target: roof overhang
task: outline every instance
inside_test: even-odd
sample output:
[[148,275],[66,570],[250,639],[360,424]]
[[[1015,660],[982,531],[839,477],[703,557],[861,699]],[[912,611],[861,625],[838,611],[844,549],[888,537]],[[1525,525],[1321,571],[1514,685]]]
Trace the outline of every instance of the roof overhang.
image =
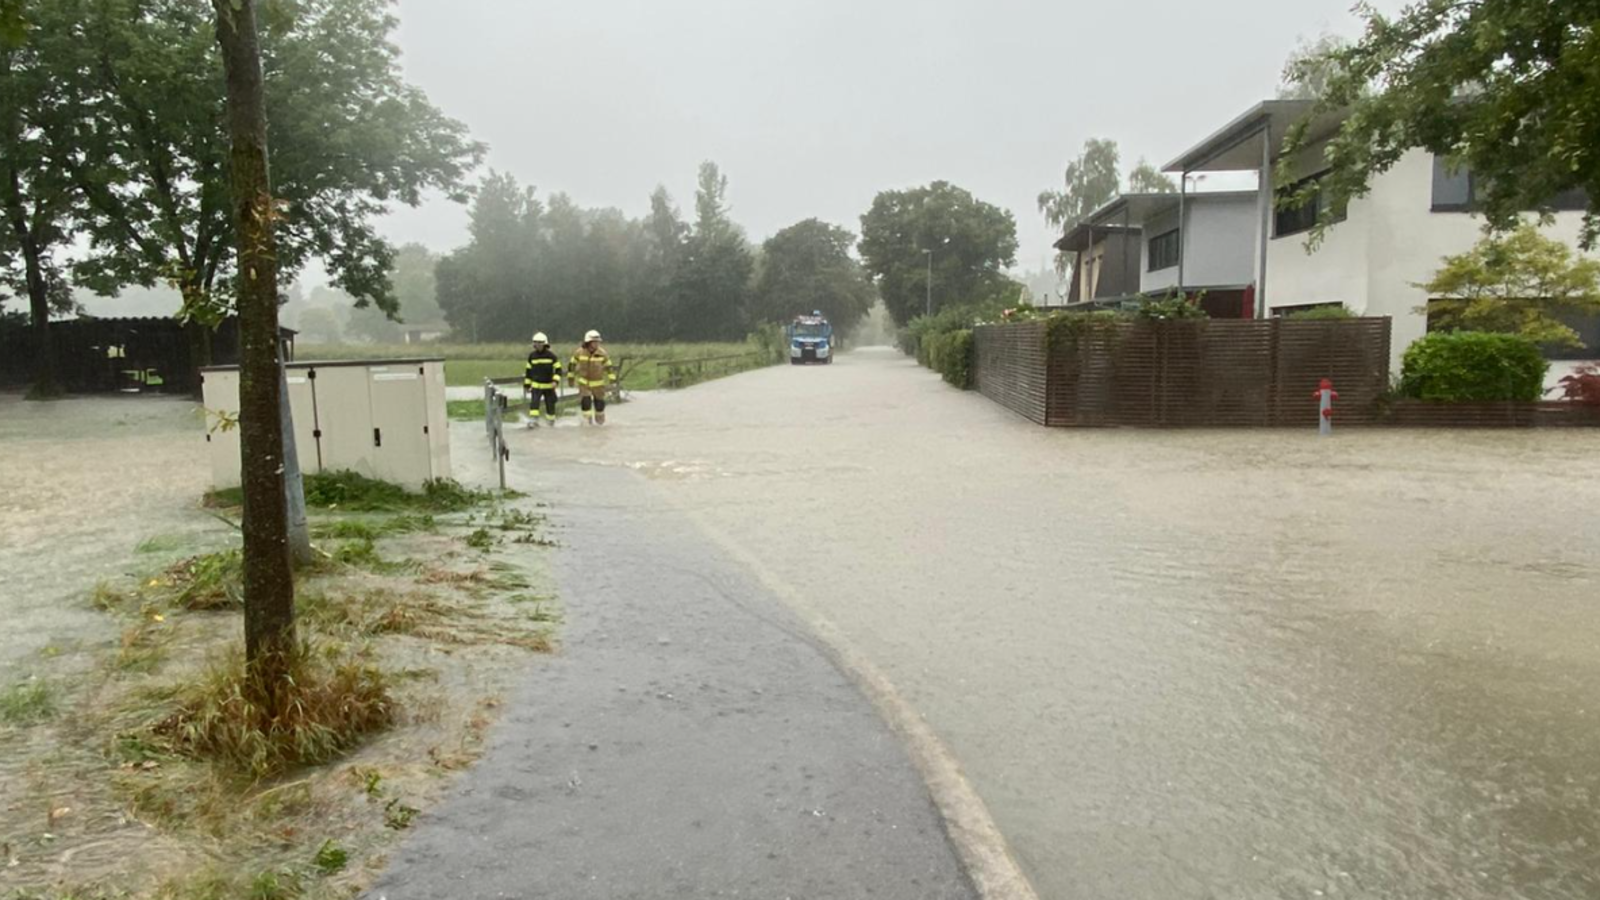
[[1107,224],[1098,224],[1086,221],[1074,227],[1055,243],[1055,248],[1062,251],[1075,252],[1087,251],[1110,236],[1131,236],[1140,234],[1141,230],[1138,226],[1127,226]]
[[1316,140],[1333,134],[1347,115],[1342,112],[1325,113],[1314,116],[1316,100],[1268,100],[1254,106],[1167,164],[1163,171],[1181,173],[1261,170],[1262,164],[1262,135],[1266,134],[1271,150],[1271,158],[1276,159],[1291,128],[1303,121],[1311,120],[1309,139]]

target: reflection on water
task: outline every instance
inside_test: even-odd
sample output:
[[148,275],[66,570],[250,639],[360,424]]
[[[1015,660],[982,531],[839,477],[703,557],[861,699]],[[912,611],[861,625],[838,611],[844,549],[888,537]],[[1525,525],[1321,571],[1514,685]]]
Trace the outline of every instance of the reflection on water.
[[1426,898],[1485,900],[1600,897],[1600,617],[1594,535],[1600,501],[1593,433],[1343,432],[1330,441],[1295,432],[1042,431],[887,355],[854,355],[827,369],[775,369],[629,405],[603,446],[544,444],[540,452],[637,466],[657,483],[648,496],[683,505],[795,587],[810,613],[828,617],[887,671],[953,748],[1045,898]]

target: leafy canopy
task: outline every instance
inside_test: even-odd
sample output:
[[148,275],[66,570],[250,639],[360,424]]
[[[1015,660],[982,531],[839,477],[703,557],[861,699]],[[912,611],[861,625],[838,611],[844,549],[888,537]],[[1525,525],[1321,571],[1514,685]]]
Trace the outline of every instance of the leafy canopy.
[[[280,269],[287,277],[320,257],[335,284],[365,304],[393,313],[398,305],[389,280],[395,251],[376,231],[375,220],[393,203],[418,204],[429,189],[462,199],[463,177],[481,158],[484,149],[402,78],[391,0],[285,0],[263,10],[262,47]],[[234,235],[227,192],[228,146],[222,73],[211,4],[203,0],[51,0],[78,9],[79,38],[99,61],[73,75],[96,100],[72,169],[73,182],[91,208],[85,224],[93,241],[87,257],[74,271],[79,280],[104,294],[124,286],[172,282],[182,289],[188,309],[218,311],[226,303],[212,296],[211,287],[232,277]]]
[[820,309],[840,333],[847,333],[863,320],[877,299],[877,294],[860,265],[850,254],[856,238],[849,230],[813,218],[792,225],[780,231],[764,243],[752,308],[752,320],[759,322],[787,322],[797,315]]
[[[1600,3],[1595,0],[1418,0],[1391,18],[1364,4],[1365,33],[1357,43],[1292,61],[1290,80],[1310,84],[1318,72],[1326,75],[1318,106],[1320,112],[1345,111],[1347,117],[1325,152],[1331,170],[1319,185],[1330,201],[1311,239],[1315,242],[1349,200],[1367,195],[1373,177],[1388,170],[1408,151],[1419,147],[1471,169],[1482,188],[1478,200],[1492,230],[1514,230],[1526,210],[1537,210],[1563,192],[1582,188],[1590,198],[1581,241],[1586,249],[1595,246],[1600,227],[1600,137],[1594,111],[1600,108]],[[1307,145],[1307,128],[1302,125],[1289,136],[1286,157]],[[1294,203],[1305,198],[1287,197],[1281,202]],[[1280,169],[1282,184],[1292,176]]]
[[1469,251],[1443,259],[1443,264],[1430,281],[1420,285],[1433,298],[1427,307],[1417,310],[1440,321],[1447,329],[1515,333],[1543,345],[1582,347],[1577,333],[1560,319],[1561,314],[1600,312],[1600,261],[1578,256],[1564,243],[1544,236],[1534,225],[1525,223],[1508,234],[1487,236]]
[[[970,192],[942,180],[923,187],[878,193],[869,211],[862,216],[860,250],[866,270],[872,276],[892,318],[900,325],[923,313],[930,285],[933,309],[966,305],[1017,287],[1002,271],[1014,263],[1018,244],[1013,214],[975,198]],[[931,261],[931,286],[928,274]]]

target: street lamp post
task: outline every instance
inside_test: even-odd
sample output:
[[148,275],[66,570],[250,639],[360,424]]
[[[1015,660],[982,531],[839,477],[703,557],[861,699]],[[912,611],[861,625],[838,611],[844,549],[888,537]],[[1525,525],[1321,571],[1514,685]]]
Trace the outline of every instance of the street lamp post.
[[927,259],[926,299],[925,308],[925,316],[931,317],[932,313],[931,294],[932,263],[933,255],[933,249],[922,249]]

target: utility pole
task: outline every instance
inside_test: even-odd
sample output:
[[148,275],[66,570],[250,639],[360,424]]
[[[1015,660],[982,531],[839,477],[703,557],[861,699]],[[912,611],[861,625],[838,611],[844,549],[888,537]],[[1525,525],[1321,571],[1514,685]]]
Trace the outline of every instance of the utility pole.
[[932,285],[932,269],[933,249],[922,249],[927,259],[926,299],[925,308],[925,316],[932,317],[931,287]]

